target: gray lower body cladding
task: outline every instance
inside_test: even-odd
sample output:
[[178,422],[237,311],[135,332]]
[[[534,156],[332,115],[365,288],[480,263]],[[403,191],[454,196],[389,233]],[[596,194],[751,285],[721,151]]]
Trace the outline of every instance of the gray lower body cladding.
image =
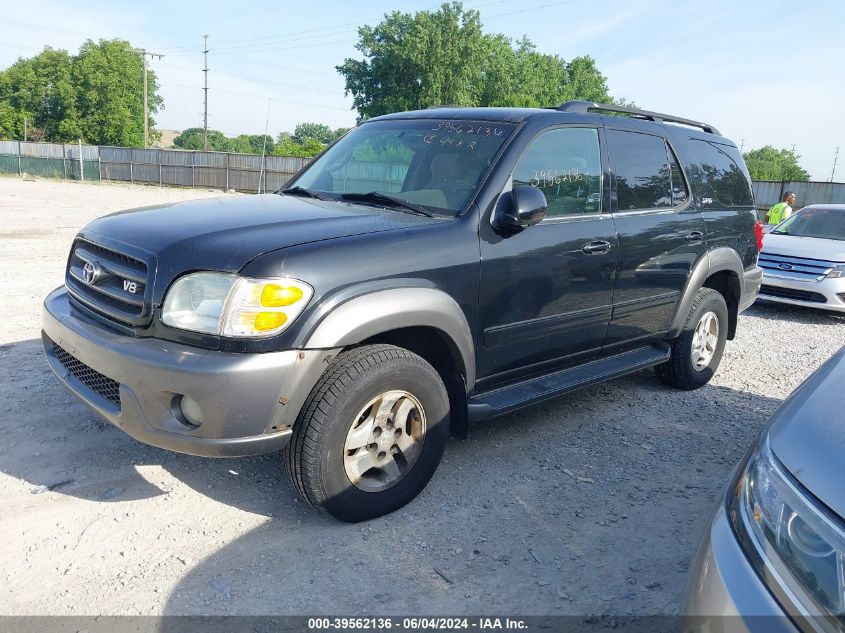
[[[158,339],[129,337],[105,328],[73,311],[65,289],[59,288],[45,299],[42,319],[44,350],[50,366],[67,388],[92,410],[139,441],[165,449],[202,456],[219,457],[255,455],[279,450],[289,442],[292,426],[302,405],[333,352],[289,350],[262,354],[238,354],[206,350]],[[180,399],[186,396],[199,404],[203,421],[199,426],[190,425],[180,413]]]

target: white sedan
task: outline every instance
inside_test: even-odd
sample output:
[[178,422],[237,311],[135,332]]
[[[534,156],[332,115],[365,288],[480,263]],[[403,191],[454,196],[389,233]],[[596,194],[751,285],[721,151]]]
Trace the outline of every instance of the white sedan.
[[803,208],[770,230],[765,236],[759,262],[764,274],[757,300],[778,302],[837,311],[845,313],[845,204],[811,205]]

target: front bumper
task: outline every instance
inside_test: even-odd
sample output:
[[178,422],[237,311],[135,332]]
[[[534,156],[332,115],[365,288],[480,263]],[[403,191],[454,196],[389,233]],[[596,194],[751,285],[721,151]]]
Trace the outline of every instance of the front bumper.
[[[108,329],[74,309],[63,287],[52,292],[44,301],[42,333],[46,357],[52,369],[69,390],[91,409],[139,441],[165,449],[201,456],[218,457],[256,455],[281,449],[288,443],[298,412],[332,352],[291,350],[260,354],[237,354],[201,349],[164,340],[126,336]],[[179,396],[188,396],[200,405],[205,420],[197,427],[186,424],[178,409]]]
[[733,531],[722,502],[711,523],[709,531],[690,570],[689,582],[682,611],[684,619],[683,631],[707,633],[722,631],[729,632],[794,633],[798,630],[762,582],[746,557]]
[[764,272],[763,283],[759,296],[760,300],[776,302],[841,312],[845,312],[845,277],[839,278],[826,278],[820,281],[811,280],[807,281],[786,278]]

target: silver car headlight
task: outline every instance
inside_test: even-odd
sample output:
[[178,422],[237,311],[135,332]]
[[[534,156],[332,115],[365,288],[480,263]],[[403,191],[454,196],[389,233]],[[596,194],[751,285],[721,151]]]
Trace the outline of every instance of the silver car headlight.
[[758,447],[749,462],[738,484],[733,504],[733,519],[741,541],[758,567],[761,577],[779,586],[771,588],[777,593],[785,592],[806,615],[821,615],[832,620],[833,627],[845,625],[845,526],[840,519],[809,496],[784,468],[773,454],[766,438]]
[[288,278],[248,278],[228,273],[200,272],[186,275],[178,279],[167,292],[162,310],[162,322],[167,326],[203,333],[231,337],[265,337],[275,335],[285,330],[300,314],[313,295],[312,287],[299,280]]

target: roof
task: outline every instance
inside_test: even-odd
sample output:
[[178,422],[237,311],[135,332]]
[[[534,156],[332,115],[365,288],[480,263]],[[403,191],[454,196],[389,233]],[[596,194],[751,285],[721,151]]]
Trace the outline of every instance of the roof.
[[[682,135],[690,138],[734,144],[723,136],[714,127],[685,119],[647,111],[613,106],[604,106],[623,113],[642,113],[648,116],[619,116],[602,112],[601,108],[595,111],[591,111],[592,106],[602,105],[585,102],[568,102],[559,108],[468,107],[446,106],[439,106],[423,110],[399,112],[375,117],[369,121],[412,119],[435,119],[476,120],[509,123],[520,123],[531,119],[546,118],[549,124],[560,123],[584,123],[596,125],[618,127],[645,132],[660,132],[671,137]],[[683,122],[682,126],[674,122]],[[701,129],[695,126],[701,126],[706,129]],[[665,121],[658,117],[666,117]],[[686,127],[691,123],[694,127]]]

